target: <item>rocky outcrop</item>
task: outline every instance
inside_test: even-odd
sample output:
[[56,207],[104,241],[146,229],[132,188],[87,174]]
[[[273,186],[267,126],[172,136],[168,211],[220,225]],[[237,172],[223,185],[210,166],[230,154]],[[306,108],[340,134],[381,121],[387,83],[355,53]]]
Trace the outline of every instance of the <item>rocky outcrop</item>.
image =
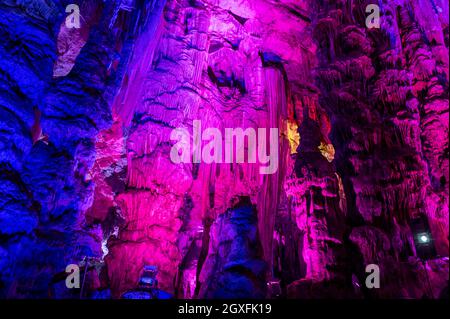
[[[410,267],[409,258],[415,255],[413,236],[410,226],[411,220],[423,215],[428,216],[435,244],[441,255],[448,255],[448,228],[445,221],[436,221],[448,213],[447,209],[448,194],[441,197],[445,192],[445,177],[439,187],[436,183],[436,174],[446,175],[448,157],[445,153],[448,143],[448,96],[441,95],[428,99],[417,92],[417,87],[425,82],[432,87],[448,92],[448,76],[427,57],[431,57],[430,46],[432,41],[425,35],[414,33],[426,23],[415,1],[398,1],[382,7],[384,18],[380,29],[367,29],[363,12],[368,2],[363,1],[351,7],[344,0],[336,3],[326,3],[320,8],[315,34],[319,47],[320,64],[317,70],[317,81],[322,93],[322,105],[331,117],[332,125],[331,139],[336,149],[335,161],[338,173],[342,178],[347,201],[350,232],[349,238],[357,252],[362,255],[365,263],[387,263],[383,271],[391,287],[381,291],[378,296],[391,297],[394,290],[398,297],[418,297],[416,284],[409,286],[404,282],[396,282],[397,273],[404,263]],[[441,26],[438,22],[435,44],[441,48],[435,51],[443,67],[447,62],[440,52],[445,51]],[[425,111],[427,103],[439,105],[436,114]],[[437,9],[428,11],[430,16],[437,17]],[[433,137],[433,148],[425,136]],[[429,80],[419,81],[419,73]],[[373,253],[383,253],[375,259],[371,257]],[[431,148],[436,152],[433,160],[430,152]],[[430,296],[424,287],[421,293]],[[434,85],[431,74],[436,74]],[[382,244],[370,247],[373,242]]]

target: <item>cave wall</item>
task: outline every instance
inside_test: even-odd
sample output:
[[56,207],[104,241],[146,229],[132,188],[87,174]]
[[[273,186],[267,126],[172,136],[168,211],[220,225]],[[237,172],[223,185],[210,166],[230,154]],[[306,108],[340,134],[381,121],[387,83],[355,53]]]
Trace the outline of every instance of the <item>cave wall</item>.
[[[80,264],[87,255],[97,267],[88,272],[85,297],[109,289],[113,299],[136,287],[144,265],[157,265],[160,288],[179,298],[277,297],[300,298],[407,298],[438,297],[446,287],[448,276],[448,44],[448,4],[445,0],[343,1],[198,0],[134,1],[4,1],[0,1],[0,31],[4,40],[0,45],[0,124],[0,194],[0,297],[77,297],[78,291],[68,291],[63,284],[65,265]],[[201,121],[202,128],[278,128],[278,157],[276,174],[262,175],[258,163],[173,163],[170,158],[172,129],[195,130],[194,121]],[[424,264],[418,261],[410,221],[421,215],[427,218],[438,255]],[[373,290],[364,288],[366,264],[379,264],[383,287]],[[70,3],[78,3],[83,17],[80,29],[66,28],[64,8]],[[365,7],[376,2],[381,8],[381,28],[367,29]]]
[[347,203],[349,238],[363,258],[365,264],[377,263],[390,286],[375,292],[380,295],[417,298],[421,296],[415,284],[409,289],[405,283],[418,266],[410,258],[415,252],[413,233],[409,224],[412,219],[424,215],[428,219],[438,254],[442,256],[448,255],[448,172],[448,44],[445,40],[447,24],[440,21],[437,3],[420,1],[391,1],[382,4],[383,14],[381,29],[366,29],[364,10],[369,1],[362,1],[352,6],[344,1],[325,1],[319,8],[318,18],[314,33],[319,46],[320,63],[317,69],[317,83],[321,90],[321,104],[331,116],[332,126],[330,138],[336,149],[335,162],[338,174],[342,177]]

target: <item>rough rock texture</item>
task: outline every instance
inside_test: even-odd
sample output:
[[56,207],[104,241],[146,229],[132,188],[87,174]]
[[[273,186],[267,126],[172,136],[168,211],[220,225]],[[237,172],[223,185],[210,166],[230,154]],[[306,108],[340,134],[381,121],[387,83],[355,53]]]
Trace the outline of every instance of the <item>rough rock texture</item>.
[[264,298],[266,294],[265,269],[266,265],[262,258],[262,248],[258,237],[256,209],[251,205],[248,197],[244,197],[228,211],[218,217],[210,229],[210,240],[208,250],[208,256],[203,264],[199,279],[200,288],[199,298]]
[[[342,177],[347,203],[348,224],[351,228],[349,238],[357,252],[362,255],[365,264],[372,263],[379,264],[389,286],[376,292],[379,296],[420,297],[422,293],[430,296],[426,288],[418,294],[416,284],[409,286],[406,281],[397,280],[406,272],[401,269],[411,267],[409,256],[414,255],[415,249],[409,223],[413,218],[423,215],[428,217],[436,248],[441,256],[448,256],[448,180],[448,116],[448,49],[445,45],[443,31],[448,25],[442,25],[438,17],[444,6],[431,8],[432,3],[425,1],[393,1],[383,5],[384,18],[380,29],[366,29],[364,10],[369,1],[362,1],[351,6],[344,1],[325,1],[319,8],[318,19],[314,33],[319,46],[318,54],[320,62],[316,70],[318,87],[322,90],[321,104],[331,116],[332,130],[330,137],[335,148],[337,173]],[[423,2],[430,6],[424,15]],[[430,30],[428,34],[418,30]],[[371,248],[372,243],[380,243]]]
[[[65,266],[73,262],[88,268],[84,296],[119,296],[136,288],[145,265],[157,265],[159,288],[179,298],[287,297],[292,298],[439,298],[448,287],[449,121],[448,1],[442,0],[395,0],[391,1],[341,0],[196,0],[26,1],[2,0],[0,8],[0,122],[0,297],[77,297],[79,291],[70,291],[63,286]],[[277,173],[262,176],[259,164],[173,163],[169,156],[172,145],[171,131],[182,127],[192,133],[194,120],[200,120],[204,128],[279,128]],[[428,221],[437,255],[423,264],[418,258],[410,222],[423,215]],[[66,4],[78,3],[82,14],[81,29],[68,29],[64,22]],[[365,289],[365,266],[374,263],[381,267],[381,289]],[[367,29],[365,7],[376,2],[381,8],[381,29]],[[82,261],[85,256],[93,257],[91,264]],[[280,293],[272,294],[274,284],[279,286]]]

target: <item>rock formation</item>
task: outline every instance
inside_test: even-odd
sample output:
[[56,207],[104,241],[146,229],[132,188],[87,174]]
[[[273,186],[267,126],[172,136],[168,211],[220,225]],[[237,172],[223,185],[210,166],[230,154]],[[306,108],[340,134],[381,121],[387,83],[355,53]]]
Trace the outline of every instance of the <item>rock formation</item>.
[[[0,0],[0,11],[0,129],[0,298],[118,298],[138,287],[144,267],[158,267],[158,288],[178,298],[440,298],[448,290],[449,206],[449,14],[446,0],[281,0],[72,0]],[[244,151],[257,152],[250,142],[252,128],[264,140],[259,128],[276,128],[279,134],[263,148],[264,155],[277,144],[277,168],[274,174],[261,174],[259,163],[233,161],[226,163],[198,161],[209,140],[196,141],[194,131],[215,128],[223,137],[228,128],[239,128],[248,133],[241,147]],[[175,129],[189,131],[193,151],[188,162],[175,163],[170,157]],[[422,262],[414,222],[424,219],[435,254]],[[82,291],[66,289],[63,275],[68,264],[78,264],[84,275]],[[366,287],[366,265],[378,264],[381,276],[379,290]],[[65,7],[74,2],[80,9],[81,28],[67,27]],[[366,7],[376,3],[380,10],[380,28],[368,28]]]

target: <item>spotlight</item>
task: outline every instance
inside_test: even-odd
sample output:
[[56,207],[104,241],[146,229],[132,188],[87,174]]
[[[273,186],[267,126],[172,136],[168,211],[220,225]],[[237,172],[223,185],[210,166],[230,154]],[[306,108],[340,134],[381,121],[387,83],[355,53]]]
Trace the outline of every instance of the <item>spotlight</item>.
[[419,242],[423,244],[425,244],[429,242],[430,240],[429,236],[426,234],[420,234],[419,237]]

